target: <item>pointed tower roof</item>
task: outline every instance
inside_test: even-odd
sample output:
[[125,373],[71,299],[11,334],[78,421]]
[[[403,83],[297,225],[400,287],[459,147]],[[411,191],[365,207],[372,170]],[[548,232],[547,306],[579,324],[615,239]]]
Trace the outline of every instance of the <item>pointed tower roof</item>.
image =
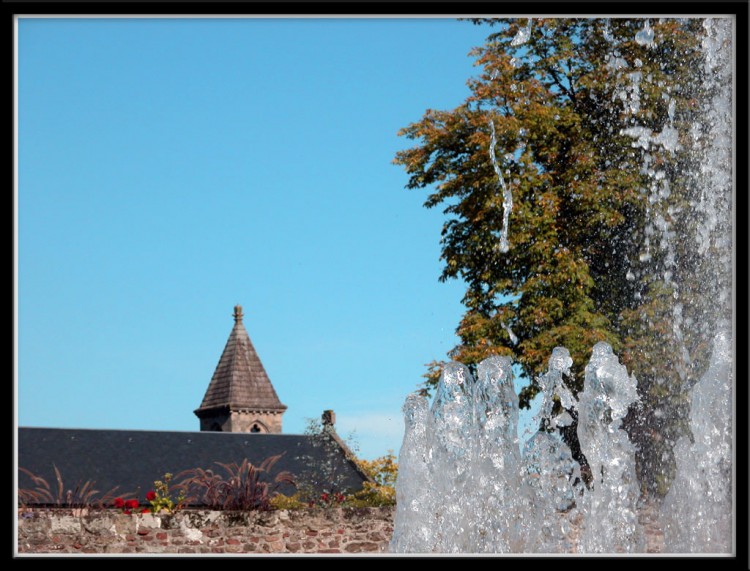
[[234,307],[234,325],[200,407],[194,412],[200,417],[202,412],[223,408],[227,408],[231,410],[246,409],[270,411],[284,411],[288,407],[281,403],[261,362],[242,322],[243,315],[241,305]]

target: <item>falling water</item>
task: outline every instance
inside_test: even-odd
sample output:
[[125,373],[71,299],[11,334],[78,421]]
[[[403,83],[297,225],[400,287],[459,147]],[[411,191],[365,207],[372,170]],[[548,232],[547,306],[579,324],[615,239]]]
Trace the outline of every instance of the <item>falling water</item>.
[[731,347],[727,336],[721,333],[716,339],[709,369],[692,391],[691,430],[694,442],[687,438],[678,442],[675,452],[678,464],[677,475],[661,509],[666,549],[671,552],[725,553],[730,551],[732,516],[732,419],[731,414],[732,358]]
[[[637,553],[646,551],[644,532],[638,517],[640,488],[636,476],[634,446],[623,427],[623,418],[638,402],[638,381],[621,363],[609,344],[597,343],[585,369],[583,390],[576,397],[566,383],[573,360],[565,347],[554,348],[547,371],[537,379],[543,401],[534,422],[541,429],[520,449],[518,435],[518,398],[513,387],[513,364],[509,358],[494,356],[479,363],[475,377],[465,365],[450,362],[443,369],[431,407],[425,398],[411,395],[404,406],[406,430],[399,460],[397,505],[391,551],[406,553],[520,553],[524,552]],[[660,236],[660,270],[663,281],[675,291],[671,335],[681,343],[683,327],[690,325],[714,343],[709,367],[686,396],[690,404],[689,433],[675,444],[676,475],[660,508],[658,523],[664,534],[664,552],[726,553],[732,551],[732,424],[733,340],[728,310],[731,300],[732,140],[731,54],[732,22],[727,19],[705,20],[704,56],[707,100],[702,102],[702,121],[692,126],[689,140],[680,140],[675,124],[675,103],[665,90],[666,122],[655,130],[634,121],[621,133],[632,137],[632,147],[644,150],[643,172],[650,176],[648,236]],[[677,261],[669,202],[669,188],[651,152],[670,158],[682,143],[690,144],[700,171],[685,173],[699,190],[697,202],[691,205],[695,216],[696,249],[706,286],[716,293],[701,323],[683,321],[682,285],[673,281]],[[631,63],[620,57],[608,25],[603,34],[613,50],[608,64],[618,75],[620,86],[614,92],[625,113],[638,114],[643,83],[639,59]],[[577,436],[590,468],[590,477],[583,477],[578,463],[555,429],[571,425],[574,417],[578,418]],[[660,42],[647,20],[633,40],[652,51]],[[504,192],[507,188],[495,158],[494,125],[490,121],[491,139],[490,158]],[[683,343],[682,352],[673,362],[681,377],[692,364]],[[517,31],[513,46],[529,41],[532,21]],[[642,242],[640,263],[650,263],[652,243]],[[627,280],[636,280],[637,267],[627,269]],[[503,235],[507,241],[507,221],[503,220]]]
[[532,19],[529,17],[526,27],[519,28],[514,38],[510,44],[514,46],[525,44],[529,40],[531,35]]
[[678,472],[661,509],[666,549],[671,552],[724,553],[732,550],[732,410],[733,362],[732,339],[728,332],[731,326],[721,310],[728,305],[731,289],[726,281],[731,267],[731,198],[732,183],[730,166],[732,153],[731,48],[732,28],[730,20],[708,19],[703,22],[706,33],[704,40],[706,91],[714,94],[704,104],[702,125],[694,125],[694,138],[701,160],[701,171],[696,178],[701,188],[701,197],[696,209],[700,222],[697,238],[697,248],[710,271],[705,273],[706,287],[716,292],[713,309],[721,317],[705,320],[715,327],[712,353],[708,369],[691,391],[690,437],[683,437],[674,449]]
[[503,216],[498,248],[500,252],[505,253],[509,250],[508,234],[509,230],[509,218],[513,205],[512,192],[509,185],[505,180],[502,172],[497,162],[495,154],[496,140],[496,135],[494,123],[490,118],[489,122],[491,135],[489,151],[490,159],[497,177],[499,181],[503,196]]

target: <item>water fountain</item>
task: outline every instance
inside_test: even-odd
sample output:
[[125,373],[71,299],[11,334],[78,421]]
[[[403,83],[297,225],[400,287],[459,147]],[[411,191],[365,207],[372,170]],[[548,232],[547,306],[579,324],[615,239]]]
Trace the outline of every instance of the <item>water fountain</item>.
[[[535,423],[541,429],[521,447],[518,435],[519,401],[513,386],[513,362],[507,357],[492,356],[478,364],[475,376],[463,364],[452,362],[443,368],[431,407],[425,397],[410,395],[404,407],[406,430],[400,456],[392,553],[644,553],[647,547],[638,512],[642,495],[636,472],[635,447],[622,423],[629,411],[639,405],[638,380],[619,360],[609,344],[595,344],[585,371],[584,389],[575,396],[565,383],[573,361],[565,347],[557,347],[550,357],[547,372],[537,379],[543,397]],[[657,244],[661,254],[659,264],[651,267],[673,291],[675,301],[671,310],[671,334],[677,348],[672,364],[682,379],[692,364],[683,340],[685,328],[697,328],[713,349],[708,367],[694,386],[685,386],[685,400],[690,402],[689,430],[674,443],[676,471],[657,518],[664,535],[663,552],[727,553],[732,551],[732,402],[733,360],[731,326],[722,309],[730,306],[731,288],[731,164],[732,101],[725,87],[731,84],[731,19],[707,19],[704,23],[703,56],[707,97],[702,102],[702,123],[691,127],[691,142],[697,170],[687,173],[701,196],[692,206],[696,222],[694,249],[699,258],[705,284],[716,292],[715,307],[700,308],[705,319],[701,324],[683,316],[691,301],[688,287],[673,280],[679,259],[676,237],[667,212],[669,189],[655,164],[672,156],[679,145],[673,104],[667,92],[668,121],[658,132],[637,123],[622,132],[645,151],[644,170],[652,180],[646,192],[652,209],[639,263],[647,265]],[[577,436],[591,472],[585,476],[556,429],[570,425],[577,417]],[[636,71],[623,76],[622,104],[630,111],[638,111],[642,75]],[[505,205],[512,205],[511,191],[494,159],[495,131],[491,121],[491,158]],[[634,38],[637,44],[651,48],[658,40],[647,20]],[[519,29],[513,45],[525,44],[532,31],[532,21]],[[499,250],[507,251],[508,221],[504,217]],[[613,69],[623,69],[628,63],[617,54],[611,58]],[[642,267],[628,269],[629,281]],[[649,148],[658,148],[659,158],[648,153]],[[608,27],[604,36],[611,42]]]
[[625,431],[621,429],[621,423],[628,411],[629,406],[637,399],[636,388],[637,382],[618,361],[607,343],[598,343],[593,349],[592,356],[585,372],[585,390],[579,395],[578,410],[579,417],[578,435],[581,446],[591,468],[592,480],[590,487],[582,496],[581,510],[584,514],[580,550],[588,553],[642,552],[644,544],[636,513],[636,505],[639,495],[634,466],[634,449]]
[[715,553],[728,551],[732,528],[732,416],[726,413],[732,409],[731,387],[732,373],[731,369],[732,359],[731,345],[727,336],[722,333],[716,336],[710,367],[692,392],[691,430],[694,441],[684,438],[678,442],[675,452],[679,468],[676,478],[662,506],[662,522],[667,550],[673,552]]

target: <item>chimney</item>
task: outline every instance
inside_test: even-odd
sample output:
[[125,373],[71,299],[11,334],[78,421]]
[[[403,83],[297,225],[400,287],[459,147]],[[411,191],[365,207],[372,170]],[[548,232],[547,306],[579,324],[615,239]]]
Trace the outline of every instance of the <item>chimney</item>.
[[322,416],[322,422],[323,426],[331,426],[332,428],[335,423],[336,419],[335,414],[333,410],[324,410]]

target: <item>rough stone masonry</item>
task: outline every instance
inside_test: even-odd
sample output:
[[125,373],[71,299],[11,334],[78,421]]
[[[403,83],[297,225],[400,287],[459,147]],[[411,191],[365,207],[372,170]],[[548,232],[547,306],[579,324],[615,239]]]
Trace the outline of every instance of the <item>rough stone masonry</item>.
[[[345,508],[285,510],[266,512],[230,512],[187,509],[171,515],[134,514],[128,515],[112,510],[87,511],[64,509],[20,509],[18,516],[18,554],[62,553],[67,554],[223,554],[386,554],[393,529],[394,507],[378,508]],[[663,534],[658,524],[655,507],[651,506],[638,513],[646,535],[648,553],[660,553],[663,549]],[[578,532],[574,529],[570,537],[574,551]]]
[[335,508],[261,512],[240,512],[185,510],[172,515],[133,514],[127,515],[109,509],[89,513],[66,510],[37,509],[18,511],[18,554],[54,553],[181,554],[233,554],[244,553],[267,554],[361,554],[386,552],[393,528],[393,508]]

